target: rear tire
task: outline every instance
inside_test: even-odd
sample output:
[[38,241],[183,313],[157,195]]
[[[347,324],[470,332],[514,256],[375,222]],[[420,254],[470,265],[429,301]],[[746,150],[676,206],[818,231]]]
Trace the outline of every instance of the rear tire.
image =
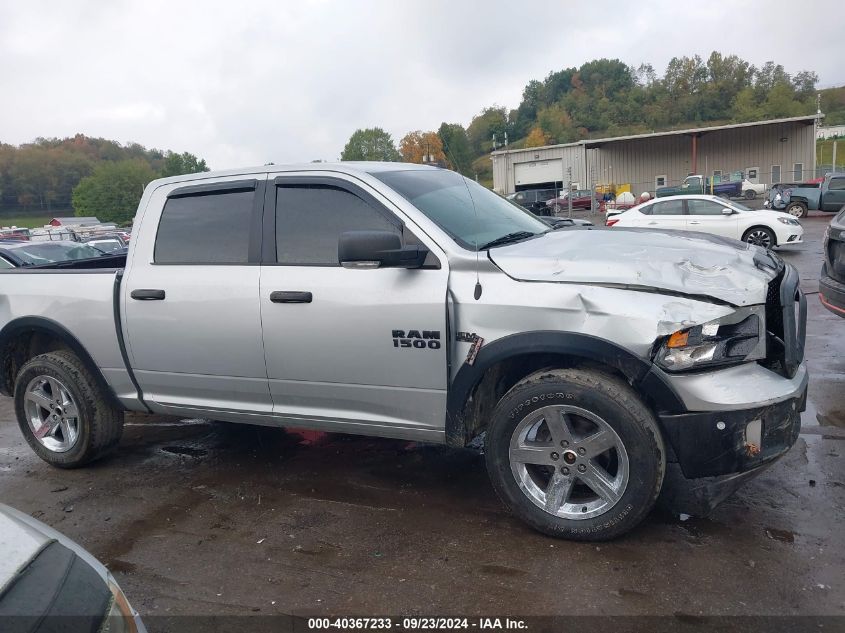
[[807,216],[808,212],[807,206],[802,202],[790,202],[785,209],[785,212],[797,218],[803,218]]
[[40,458],[54,466],[62,468],[76,468],[95,460],[114,448],[121,438],[123,427],[123,412],[112,403],[100,384],[75,354],[68,351],[57,351],[36,356],[23,365],[16,378],[14,398],[17,420],[25,439]]
[[660,491],[665,470],[664,443],[653,415],[627,383],[617,377],[596,370],[576,369],[560,369],[538,372],[522,380],[503,397],[494,410],[486,439],[486,464],[493,487],[507,507],[518,517],[540,532],[557,537],[585,541],[600,541],[615,538],[633,529],[651,510]]

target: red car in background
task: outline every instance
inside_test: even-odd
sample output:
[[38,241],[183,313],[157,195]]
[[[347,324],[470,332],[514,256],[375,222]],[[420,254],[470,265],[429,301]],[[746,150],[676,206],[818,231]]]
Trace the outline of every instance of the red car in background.
[[599,197],[595,193],[590,190],[577,190],[570,192],[565,192],[561,197],[552,199],[547,201],[546,204],[554,216],[567,210],[569,204],[567,196],[572,195],[572,208],[577,209],[588,210],[592,208],[598,208],[600,201]]

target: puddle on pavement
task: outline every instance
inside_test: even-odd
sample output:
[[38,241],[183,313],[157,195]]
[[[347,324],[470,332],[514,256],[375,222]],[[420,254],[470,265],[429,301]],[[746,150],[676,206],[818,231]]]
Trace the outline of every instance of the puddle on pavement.
[[207,456],[207,450],[188,446],[167,446],[161,448],[162,451],[171,454],[197,458]]
[[764,529],[767,537],[774,540],[786,543],[794,543],[795,539],[795,533],[792,531],[768,527]]
[[492,564],[485,564],[480,566],[479,570],[483,573],[500,576],[513,577],[525,576],[529,572],[515,568],[502,565]]
[[132,563],[120,559],[116,559],[111,561],[108,567],[110,572],[125,573],[133,573],[136,569],[136,565]]

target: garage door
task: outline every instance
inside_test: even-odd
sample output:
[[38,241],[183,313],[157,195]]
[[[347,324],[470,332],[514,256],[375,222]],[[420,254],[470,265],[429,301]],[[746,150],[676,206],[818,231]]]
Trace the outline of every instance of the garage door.
[[522,163],[516,163],[514,166],[515,186],[524,185],[559,182],[563,180],[562,159],[552,159]]

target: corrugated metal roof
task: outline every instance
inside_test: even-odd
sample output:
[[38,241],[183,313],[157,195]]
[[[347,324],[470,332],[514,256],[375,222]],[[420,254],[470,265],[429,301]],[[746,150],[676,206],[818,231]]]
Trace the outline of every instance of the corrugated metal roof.
[[92,217],[71,216],[69,217],[56,217],[52,218],[51,222],[57,221],[63,225],[72,225],[95,224],[99,224],[100,222],[97,217]]
[[497,150],[491,154],[496,155],[501,155],[542,150],[553,148],[583,145],[589,148],[597,147],[608,143],[638,139],[699,134],[716,131],[795,122],[811,122],[817,119],[818,114],[801,116],[716,126],[684,129],[605,138],[593,139],[586,139],[573,143],[507,150]]

